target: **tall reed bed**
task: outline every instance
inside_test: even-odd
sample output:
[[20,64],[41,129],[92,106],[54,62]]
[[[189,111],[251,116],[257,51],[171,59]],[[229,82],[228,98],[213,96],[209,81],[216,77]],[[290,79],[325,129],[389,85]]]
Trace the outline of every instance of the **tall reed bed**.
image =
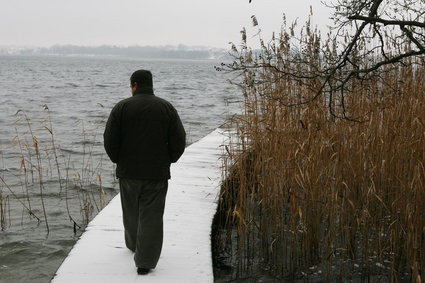
[[[293,63],[294,50],[290,48],[291,32],[282,31],[279,38],[273,39],[259,54],[243,47],[231,67],[239,67],[251,62],[274,63],[261,66],[252,64],[252,68],[240,68],[238,82],[244,97],[244,114],[231,120],[230,142],[226,147],[227,153],[224,159],[224,180],[220,199],[218,217],[220,230],[215,236],[217,248],[228,252],[234,267],[232,278],[244,278],[263,274],[282,280],[309,279],[327,281],[353,280],[366,281],[403,281],[422,282],[425,276],[425,66],[423,58],[410,59],[400,64],[389,66],[365,80],[352,79],[348,85],[350,89],[346,92],[344,109],[338,109],[354,119],[341,119],[333,115],[340,105],[334,104],[330,110],[330,94],[319,96],[309,103],[290,107],[284,106],[316,95],[321,76],[292,79],[283,75],[288,66],[310,75],[312,70],[303,70],[305,65]],[[335,42],[321,43],[319,35],[307,26],[307,31],[300,37],[299,48],[319,68],[323,61],[317,50],[328,50],[330,54],[336,50]],[[357,64],[368,64],[373,57],[361,59]]]

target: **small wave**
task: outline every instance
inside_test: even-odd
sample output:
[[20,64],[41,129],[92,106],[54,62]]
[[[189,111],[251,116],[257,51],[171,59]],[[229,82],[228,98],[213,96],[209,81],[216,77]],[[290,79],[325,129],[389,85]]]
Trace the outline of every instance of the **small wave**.
[[212,104],[205,104],[198,106],[202,108],[207,108],[216,107],[216,105]]
[[188,124],[194,126],[198,126],[204,124],[203,122],[194,121],[191,121],[187,122]]
[[18,167],[2,167],[4,168],[0,168],[0,172],[6,172],[14,174],[20,173],[21,169]]
[[80,145],[94,145],[95,143],[94,141],[88,140],[84,140],[82,141],[78,141],[73,143],[73,144]]
[[87,117],[92,118],[100,118],[105,119],[103,118],[108,118],[108,114],[106,113],[101,113],[97,114],[92,114]]
[[[67,254],[67,251],[63,250],[63,248],[59,246],[57,250],[53,252],[49,251],[46,255],[47,256],[47,260],[53,260],[60,259],[64,258]],[[72,241],[72,244],[68,244],[69,247],[71,247],[74,242],[75,244],[75,241]]]
[[75,154],[81,154],[81,152],[77,151],[71,149],[61,148],[61,151],[66,153]]

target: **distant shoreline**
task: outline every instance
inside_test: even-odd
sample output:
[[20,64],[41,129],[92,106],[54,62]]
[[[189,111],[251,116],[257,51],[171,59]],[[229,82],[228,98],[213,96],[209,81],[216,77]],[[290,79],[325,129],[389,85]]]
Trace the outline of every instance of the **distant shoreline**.
[[134,46],[122,47],[109,45],[97,46],[58,45],[55,45],[50,47],[4,47],[0,46],[0,56],[14,56],[37,55],[60,56],[79,56],[96,57],[100,56],[105,57],[120,57],[151,59],[169,59],[212,60],[224,60],[229,59],[229,52],[225,49],[205,47],[200,46],[194,47],[181,45],[175,46]]

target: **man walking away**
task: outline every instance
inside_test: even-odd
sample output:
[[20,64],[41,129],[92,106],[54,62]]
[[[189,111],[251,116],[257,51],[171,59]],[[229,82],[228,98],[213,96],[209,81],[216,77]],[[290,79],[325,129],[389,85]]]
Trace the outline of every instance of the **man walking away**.
[[186,139],[186,133],[176,110],[169,102],[154,95],[151,71],[139,70],[132,74],[130,79],[132,96],[117,103],[112,110],[108,119],[104,133],[104,143],[105,149],[112,162],[117,163],[116,174],[119,179],[126,247],[135,252],[134,258],[138,274],[146,274],[156,267],[161,252],[163,239],[163,217],[165,202],[170,176],[170,164],[176,162],[184,152]]

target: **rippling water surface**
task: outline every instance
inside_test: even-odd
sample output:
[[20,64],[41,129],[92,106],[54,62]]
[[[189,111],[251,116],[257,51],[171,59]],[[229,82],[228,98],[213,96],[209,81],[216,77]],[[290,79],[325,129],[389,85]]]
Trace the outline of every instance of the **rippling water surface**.
[[[81,57],[8,57],[0,57],[0,176],[4,181],[0,181],[0,282],[48,282],[82,232],[85,225],[117,192],[117,184],[114,175],[114,169],[103,150],[102,136],[105,123],[111,109],[118,101],[131,95],[129,85],[129,77],[134,70],[142,68],[152,70],[154,77],[154,88],[156,95],[169,100],[178,110],[188,134],[189,142],[195,142],[223,123],[228,116],[238,111],[237,91],[227,83],[227,76],[214,70],[214,66],[220,62],[201,61],[142,60],[117,58]],[[30,210],[36,217],[30,215]]]

